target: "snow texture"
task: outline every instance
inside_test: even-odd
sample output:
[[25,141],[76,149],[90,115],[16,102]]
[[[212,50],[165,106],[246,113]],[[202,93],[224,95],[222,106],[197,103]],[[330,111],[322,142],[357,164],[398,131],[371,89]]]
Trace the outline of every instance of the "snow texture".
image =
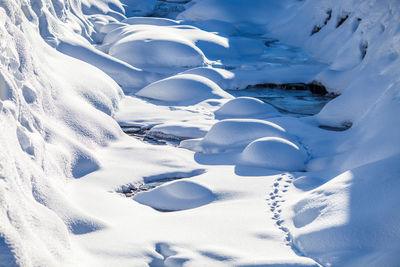
[[[400,261],[399,203],[400,129],[400,60],[399,39],[400,7],[396,0],[302,0],[206,0],[159,1],[153,0],[2,0],[0,7],[0,266],[336,266],[397,266]],[[235,98],[223,90],[244,89],[253,84],[322,83],[330,93],[339,95],[314,116],[302,117],[277,112],[271,105],[252,98]],[[179,147],[148,144],[160,137],[182,141]],[[148,188],[143,192],[135,193],[135,188]],[[156,18],[160,13],[167,18]],[[121,188],[132,190],[121,193]]]

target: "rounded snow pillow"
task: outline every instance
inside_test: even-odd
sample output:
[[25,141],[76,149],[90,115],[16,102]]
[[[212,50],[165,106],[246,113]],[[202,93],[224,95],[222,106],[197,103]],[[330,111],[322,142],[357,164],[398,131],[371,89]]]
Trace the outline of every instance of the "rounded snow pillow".
[[200,151],[207,153],[217,153],[242,147],[259,138],[268,136],[271,137],[287,137],[286,131],[280,126],[268,121],[252,119],[225,119],[214,124],[205,137],[201,140],[197,149]]
[[182,74],[193,74],[202,76],[207,78],[213,81],[223,88],[227,88],[227,80],[229,80],[233,79],[234,75],[233,73],[227,70],[209,67],[198,67],[196,68],[190,69],[181,73]]
[[176,34],[159,30],[145,31],[134,32],[115,42],[109,49],[109,54],[134,66],[145,68],[148,67],[166,68],[175,67],[197,67],[205,64],[207,60],[202,51],[191,42]]
[[179,181],[167,184],[150,191],[137,194],[134,198],[135,201],[161,211],[174,211],[190,209],[198,207],[209,203],[215,200],[215,196],[213,192],[207,188],[197,183],[186,181]]
[[220,108],[214,112],[217,117],[232,117],[230,118],[239,117],[246,117],[260,115],[279,113],[274,107],[270,105],[265,103],[258,99],[250,97],[238,97],[227,102]]
[[264,137],[256,140],[249,144],[244,150],[241,155],[241,164],[249,165],[268,168],[277,170],[294,171],[300,171],[305,170],[305,163],[307,159],[307,154],[295,144],[283,138],[271,137]]
[[179,74],[153,83],[145,87],[136,93],[137,96],[179,104],[188,105],[198,103],[207,99],[211,99],[232,98],[232,96],[224,91],[216,84],[212,81],[202,76],[191,74]]

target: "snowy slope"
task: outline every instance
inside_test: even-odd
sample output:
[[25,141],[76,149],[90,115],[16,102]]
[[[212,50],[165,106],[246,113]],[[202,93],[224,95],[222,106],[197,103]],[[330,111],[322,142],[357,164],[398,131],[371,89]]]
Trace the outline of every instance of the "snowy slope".
[[98,168],[97,161],[92,149],[104,145],[120,136],[121,132],[117,124],[110,117],[115,111],[122,96],[122,92],[118,85],[108,76],[97,68],[59,53],[45,43],[40,34],[48,36],[77,31],[77,37],[90,25],[72,14],[76,12],[81,13],[80,8],[76,2],[52,2],[32,1],[29,6],[26,1],[3,1],[0,5],[0,27],[1,45],[0,74],[1,111],[0,115],[1,127],[0,139],[1,147],[0,163],[1,169],[0,201],[1,205],[0,226],[0,265],[11,266],[16,264],[26,266],[55,265],[74,261],[70,253],[72,249],[69,232],[87,231],[103,227],[101,222],[82,212],[76,206],[72,205],[62,190],[69,179],[73,177],[80,177]]
[[[245,1],[237,1],[226,9],[224,1],[212,0],[196,1],[196,3],[179,16],[184,19],[205,20],[219,19],[242,26],[249,22],[287,43],[300,46],[316,58],[329,64],[328,68],[314,78],[327,86],[329,91],[342,94],[327,105],[314,119],[305,120],[305,122],[332,126],[353,125],[351,129],[342,133],[330,134],[328,139],[319,140],[314,135],[296,130],[310,150],[314,157],[308,165],[311,173],[300,179],[299,188],[307,188],[307,192],[297,203],[293,202],[293,214],[286,217],[292,222],[287,225],[292,232],[295,245],[304,253],[319,259],[321,263],[329,265],[374,266],[382,264],[395,267],[400,261],[398,254],[399,221],[395,211],[400,199],[393,196],[400,190],[398,186],[400,145],[398,141],[400,136],[399,119],[399,78],[400,63],[398,47],[400,7],[397,1],[273,1],[255,1],[250,5]],[[212,12],[204,12],[212,7]],[[266,10],[265,14],[259,10]]]

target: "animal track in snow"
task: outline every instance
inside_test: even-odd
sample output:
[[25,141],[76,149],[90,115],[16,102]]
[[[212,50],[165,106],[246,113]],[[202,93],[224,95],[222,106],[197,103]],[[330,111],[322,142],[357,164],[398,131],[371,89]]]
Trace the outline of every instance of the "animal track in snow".
[[294,178],[294,177],[289,174],[285,173],[278,177],[273,184],[272,191],[267,195],[270,196],[266,199],[272,213],[272,219],[276,221],[277,226],[285,235],[285,240],[287,245],[292,247],[292,239],[290,234],[287,228],[282,226],[283,221],[281,218],[281,214],[282,210],[280,204],[286,201],[283,198]]

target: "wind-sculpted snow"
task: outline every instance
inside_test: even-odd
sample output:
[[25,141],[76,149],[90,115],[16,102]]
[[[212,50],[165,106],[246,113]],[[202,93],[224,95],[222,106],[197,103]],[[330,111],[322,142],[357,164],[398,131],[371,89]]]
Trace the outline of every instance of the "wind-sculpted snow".
[[[73,262],[70,232],[78,234],[91,232],[105,227],[103,222],[79,210],[63,192],[67,180],[95,170],[95,156],[89,151],[119,137],[121,133],[117,125],[108,115],[114,113],[122,96],[122,91],[113,80],[97,68],[59,53],[45,43],[42,37],[49,39],[51,34],[60,34],[73,28],[80,34],[85,35],[88,23],[72,15],[72,11],[81,12],[76,2],[60,2],[56,5],[49,1],[31,1],[31,6],[25,1],[3,1],[0,5],[0,84],[1,97],[0,126],[0,181],[0,204],[1,208],[0,221],[0,265],[12,266],[16,264],[23,266],[54,266]],[[79,164],[83,160],[87,169]]]

